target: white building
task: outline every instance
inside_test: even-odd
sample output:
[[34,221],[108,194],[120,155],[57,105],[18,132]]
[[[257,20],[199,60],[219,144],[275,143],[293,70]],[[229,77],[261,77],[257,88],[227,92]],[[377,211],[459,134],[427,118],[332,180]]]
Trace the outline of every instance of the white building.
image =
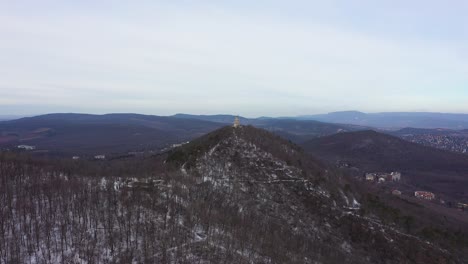
[[104,160],[105,159],[105,155],[98,155],[94,156],[95,159]]
[[376,176],[375,173],[366,173],[365,177],[367,181],[374,181]]
[[18,145],[17,148],[22,149],[29,150],[33,150],[37,147],[34,146],[26,145]]
[[415,197],[428,200],[432,200],[435,199],[435,194],[431,192],[425,191],[415,191]]
[[401,177],[401,173],[399,172],[393,172],[390,174],[392,181],[400,181]]

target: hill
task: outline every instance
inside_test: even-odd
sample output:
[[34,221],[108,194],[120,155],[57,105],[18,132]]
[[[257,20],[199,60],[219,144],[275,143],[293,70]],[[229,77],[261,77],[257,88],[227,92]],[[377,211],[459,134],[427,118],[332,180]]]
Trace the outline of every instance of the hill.
[[311,140],[303,144],[304,148],[309,152],[325,160],[332,162],[343,161],[348,162],[358,167],[364,171],[402,171],[407,177],[408,182],[414,186],[461,199],[468,199],[468,156],[424,146],[406,141],[399,138],[373,131],[361,131],[359,132],[343,133]]
[[408,128],[404,128],[394,131],[389,131],[388,134],[395,135],[395,136],[420,135],[435,135],[454,136],[465,136],[466,134],[461,130],[444,129],[442,128],[432,129],[416,128],[406,127]]
[[468,134],[466,130],[435,129],[404,128],[400,130],[394,131],[384,131],[389,134],[397,136],[405,140],[427,146],[459,153],[468,154]]
[[[248,126],[244,126],[238,129],[227,127],[209,134],[173,151],[168,157],[166,161],[182,171],[189,178],[195,177],[201,183],[205,183],[216,196],[226,204],[240,205],[242,212],[258,212],[250,215],[250,221],[255,223],[263,219],[262,224],[267,230],[271,227],[280,230],[282,239],[272,242],[272,249],[280,256],[290,255],[294,260],[283,259],[279,262],[295,262],[304,259],[328,263],[366,263],[401,262],[411,255],[411,251],[423,250],[420,243],[406,236],[401,236],[391,228],[380,223],[379,228],[383,233],[371,231],[375,222],[352,212],[362,206],[367,207],[370,213],[374,210],[367,204],[366,192],[361,193],[351,190],[352,183],[317,160],[306,155],[301,148],[264,130]],[[251,230],[245,232],[253,234],[248,243],[252,247],[260,237],[264,237],[266,233]],[[222,206],[213,209],[216,216],[227,215]],[[308,241],[302,250],[293,241]],[[332,228],[323,228],[311,223],[324,223]],[[390,240],[378,238],[384,233],[392,238]],[[368,240],[379,241],[376,245],[370,246]],[[317,258],[317,252],[309,248],[323,252],[322,257]],[[395,241],[390,252],[387,244]],[[424,260],[416,258],[412,260],[417,263]],[[415,243],[417,250],[407,243]],[[334,253],[328,252],[327,248],[332,248]],[[357,239],[358,234],[366,239]],[[254,246],[253,251],[262,251]],[[227,236],[235,237],[231,233]],[[218,245],[224,243],[219,240]],[[295,246],[290,247],[289,242]]]
[[[233,122],[235,116],[229,115],[197,115],[179,114],[172,116],[162,116],[131,114],[112,114],[100,115],[65,113],[61,114],[50,114],[0,122],[0,148],[13,148],[21,144],[36,146],[35,152],[62,155],[91,155],[148,151],[156,152],[171,145],[187,141],[214,130],[222,126]],[[264,118],[250,119],[240,117],[241,124],[253,124],[273,132],[295,142],[300,143],[315,137],[348,131],[354,131],[363,128],[324,123],[316,121],[302,121]]]
[[100,115],[78,114],[50,114],[40,116],[24,118],[4,122],[0,122],[0,146],[7,147],[13,147],[20,144],[34,145],[38,151],[45,151],[66,154],[82,154],[87,155],[115,153],[133,151],[158,151],[167,145],[189,140],[220,127],[221,125],[213,122],[167,117],[133,114],[114,114]]
[[[360,193],[346,177],[306,154],[300,147],[264,130],[248,126],[238,128],[224,127],[163,154],[151,158],[118,160],[101,162],[79,161],[38,161],[25,157],[13,157],[8,154],[0,155],[0,193],[9,195],[0,196],[4,209],[1,213],[4,228],[0,229],[0,256],[5,263],[27,263],[37,259],[52,263],[71,262],[108,263],[463,263],[465,240],[459,240],[456,245],[446,244],[443,239],[422,237],[413,226],[417,226],[418,220],[409,218],[374,198],[368,200],[366,193]],[[379,214],[382,210],[393,212],[392,222]],[[399,225],[410,221],[406,228]]]

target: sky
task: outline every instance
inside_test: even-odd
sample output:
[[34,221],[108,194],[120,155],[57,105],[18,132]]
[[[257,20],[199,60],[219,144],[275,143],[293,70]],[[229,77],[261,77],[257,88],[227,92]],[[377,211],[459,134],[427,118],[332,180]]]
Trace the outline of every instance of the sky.
[[43,0],[0,0],[0,115],[26,115],[59,112],[103,113],[126,112],[161,115],[180,113],[205,114],[231,113],[249,117],[305,115],[347,110],[359,110],[364,112],[417,111],[468,113],[468,6],[468,1],[392,0],[262,1],[237,0],[233,1],[171,1]]

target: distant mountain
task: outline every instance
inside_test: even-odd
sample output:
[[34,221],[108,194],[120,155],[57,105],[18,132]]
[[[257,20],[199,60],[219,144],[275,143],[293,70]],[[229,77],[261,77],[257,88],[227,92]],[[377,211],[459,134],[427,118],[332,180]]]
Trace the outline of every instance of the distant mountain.
[[[297,119],[307,120],[314,119],[326,119],[330,121],[328,122],[340,123],[344,123],[342,122],[344,121],[355,120],[356,122],[367,118],[367,114],[357,111],[340,111],[338,112],[332,112],[327,114],[311,115],[298,116]],[[350,123],[348,122],[344,122],[345,123]]]
[[[298,120],[290,118],[273,118],[269,117],[251,118],[239,117],[241,124],[253,125],[257,127],[265,129],[281,136],[294,142],[299,143],[318,137],[342,132],[362,130],[369,128],[353,125],[333,124],[310,120]],[[235,117],[234,115],[199,115],[177,114],[175,117],[217,122],[225,124],[232,124]]]
[[212,122],[188,119],[134,114],[113,114],[101,115],[79,114],[50,114],[40,116],[24,118],[8,121],[0,122],[0,146],[10,147],[22,144],[35,145],[37,151],[46,151],[68,154],[93,154],[148,150],[158,150],[170,144],[192,139],[220,127],[221,124]]
[[[225,125],[231,125],[234,119],[235,115],[199,115],[179,114],[172,116],[162,116],[131,114],[112,114],[100,115],[65,113],[29,117],[0,122],[0,148],[10,148],[20,144],[33,145],[37,147],[37,152],[46,151],[60,153],[90,154],[99,152],[108,153],[161,149],[171,144],[189,140]],[[365,130],[370,128],[362,125],[342,124],[350,119],[362,124],[367,123],[369,114],[351,111],[332,113],[327,115],[332,123],[313,120],[306,120],[312,117],[303,117],[299,120],[287,118],[273,118],[265,117],[252,119],[239,116],[242,125],[249,124],[272,132],[296,143],[301,143],[319,137],[331,135],[338,133]],[[468,136],[468,134],[458,130],[448,129],[437,129],[406,128],[398,130],[381,130],[387,133],[401,137],[414,134],[421,135],[431,135]],[[456,138],[451,145],[458,144]],[[426,145],[432,145],[432,143],[421,142]],[[464,151],[461,147],[459,152]],[[414,141],[420,143],[419,139]]]
[[323,159],[331,162],[344,161],[356,166],[364,171],[402,171],[410,184],[425,189],[460,199],[468,199],[468,156],[424,146],[406,141],[399,138],[373,131],[361,131],[357,132],[343,133],[325,137],[314,139],[303,144],[304,148],[309,152]]
[[364,113],[356,111],[344,111],[342,112],[334,112],[327,114],[303,116],[296,117],[297,119],[304,120],[315,120],[325,122],[360,125],[361,126],[367,126],[379,128],[390,128],[395,129],[407,127],[424,128],[436,128],[461,129],[468,129],[468,114],[433,113],[429,112],[394,112],[372,113]]
[[[46,151],[57,153],[73,154],[111,153],[160,149],[168,145],[192,139],[225,125],[229,125],[233,123],[235,115],[199,115],[179,114],[172,116],[161,116],[134,114],[111,114],[101,115],[66,113],[57,113],[0,122],[0,147],[13,147],[20,144],[35,145],[37,152]],[[297,143],[303,142],[313,138],[342,132],[359,130],[364,128],[351,125],[332,124],[309,120],[301,120],[266,118],[252,119],[239,117],[241,124],[251,124],[266,129]]]
[[4,121],[18,119],[23,117],[25,116],[13,115],[0,115],[0,121]]
[[[215,122],[226,124],[232,124],[236,116],[234,115],[221,114],[217,115],[198,115],[184,114],[180,113],[172,116],[178,118],[191,119],[202,120],[206,121]],[[249,124],[251,123],[250,119],[239,116],[240,121],[245,124]]]
[[253,125],[267,130],[279,135],[296,143],[301,143],[314,138],[345,132],[361,130],[365,128],[356,126],[336,124],[326,123],[317,121],[309,120],[274,119],[264,119],[258,120],[251,121]]

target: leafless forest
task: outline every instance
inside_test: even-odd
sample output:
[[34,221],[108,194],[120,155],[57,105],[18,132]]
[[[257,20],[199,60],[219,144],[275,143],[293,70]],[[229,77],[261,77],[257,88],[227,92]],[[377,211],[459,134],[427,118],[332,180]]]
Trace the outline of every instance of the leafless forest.
[[0,160],[0,206],[2,216],[0,220],[0,263],[192,263],[252,262],[256,259],[271,262],[290,261],[300,263],[301,259],[294,260],[295,253],[306,252],[309,244],[301,233],[293,234],[281,227],[285,224],[281,219],[263,218],[260,212],[252,210],[241,211],[241,203],[236,203],[243,197],[236,197],[237,190],[233,188],[229,194],[214,192],[211,184],[196,184],[196,178],[186,177],[179,173],[158,173],[149,177],[108,177],[86,176],[65,173],[66,166],[55,166],[14,156],[3,155]]
[[307,157],[299,147],[268,132],[248,127],[237,130],[225,128],[203,137],[165,156],[104,161],[40,160],[7,152],[0,154],[0,263],[344,263],[397,263],[409,259],[413,263],[460,263],[460,249],[465,242],[458,237],[435,244],[416,234],[417,219],[410,218],[379,200],[355,191],[353,185],[342,175]]

